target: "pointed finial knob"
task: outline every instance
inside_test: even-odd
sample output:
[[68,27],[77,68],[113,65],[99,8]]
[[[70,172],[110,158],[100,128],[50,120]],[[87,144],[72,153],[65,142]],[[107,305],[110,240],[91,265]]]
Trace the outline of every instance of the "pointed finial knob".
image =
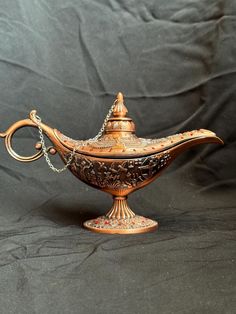
[[117,97],[117,101],[119,102],[123,102],[123,100],[124,98],[122,93],[120,92],[118,92]]
[[116,117],[125,117],[127,112],[128,112],[128,111],[126,107],[125,108],[123,95],[120,91],[117,95],[117,97],[115,101],[115,106],[113,110],[113,116]]

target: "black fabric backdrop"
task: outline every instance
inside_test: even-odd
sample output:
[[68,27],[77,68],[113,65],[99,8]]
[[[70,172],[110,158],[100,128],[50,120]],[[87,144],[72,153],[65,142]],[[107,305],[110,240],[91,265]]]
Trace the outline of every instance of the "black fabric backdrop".
[[[105,213],[111,205],[111,197],[91,188],[80,182],[68,172],[58,175],[50,171],[44,160],[28,164],[18,163],[6,153],[2,140],[0,147],[0,309],[1,314],[81,313],[181,313],[235,313],[236,303],[235,231],[236,135],[236,0],[190,0],[154,1],[110,0],[92,1],[0,0],[0,128],[2,132],[13,122],[26,118],[31,109],[37,109],[44,122],[57,128],[70,137],[84,139],[96,135],[117,92],[122,91],[125,95],[129,114],[135,121],[139,136],[156,138],[191,129],[207,128],[216,132],[225,142],[225,146],[213,145],[198,146],[185,153],[153,184],[131,195],[129,204],[136,212],[158,220],[161,225],[155,233],[127,236],[94,234],[81,228],[83,220]],[[32,153],[34,144],[38,136],[37,129],[19,131],[14,142],[18,153]],[[59,168],[63,165],[57,156],[52,159]]]

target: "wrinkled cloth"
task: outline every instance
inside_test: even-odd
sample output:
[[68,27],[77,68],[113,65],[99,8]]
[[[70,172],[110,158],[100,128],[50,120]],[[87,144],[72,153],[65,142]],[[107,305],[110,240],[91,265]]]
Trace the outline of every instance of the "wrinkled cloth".
[[[111,205],[111,197],[87,186],[67,172],[60,175],[52,173],[43,159],[33,163],[23,164],[12,159],[4,148],[4,143],[0,138],[0,314],[35,314],[94,313],[98,314],[211,313],[234,313],[236,306],[236,251],[235,246],[236,232],[236,162],[236,2],[223,0],[130,1],[124,0],[79,1],[13,0],[0,0],[0,132],[4,131],[15,121],[26,118],[31,109],[36,109],[44,122],[74,139],[86,139],[96,135],[117,92],[123,92],[129,112],[136,124],[138,136],[156,138],[194,129],[205,128],[216,132],[225,142],[224,146],[214,144],[197,146],[181,155],[154,183],[130,196],[129,201],[131,208],[137,213],[159,221],[159,230],[153,233],[136,235],[108,235],[92,233],[82,228],[83,220],[106,213]],[[34,145],[38,138],[37,130],[30,128],[18,131],[14,140],[14,149],[21,154],[32,154]],[[58,157],[51,157],[58,168],[64,166]]]

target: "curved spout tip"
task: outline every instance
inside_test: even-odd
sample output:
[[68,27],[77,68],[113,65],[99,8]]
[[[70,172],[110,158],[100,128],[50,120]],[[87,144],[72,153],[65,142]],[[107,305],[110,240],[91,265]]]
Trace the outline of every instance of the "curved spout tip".
[[212,133],[212,134],[205,137],[205,140],[209,142],[207,143],[217,143],[223,145],[224,145],[224,141],[213,132],[206,130],[204,131],[207,131],[211,133]]
[[215,138],[217,143],[222,144],[220,145],[224,145],[224,141],[220,138],[216,136]]

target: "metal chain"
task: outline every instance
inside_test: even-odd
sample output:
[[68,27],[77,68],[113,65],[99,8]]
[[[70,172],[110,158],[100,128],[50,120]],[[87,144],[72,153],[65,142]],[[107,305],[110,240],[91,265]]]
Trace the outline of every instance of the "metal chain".
[[60,173],[64,171],[68,168],[71,163],[76,152],[77,147],[80,146],[86,146],[86,145],[96,141],[103,135],[105,128],[110,117],[116,104],[114,102],[104,120],[103,124],[100,130],[96,136],[87,140],[83,141],[79,141],[79,144],[76,146],[74,146],[73,150],[70,154],[68,159],[64,167],[62,168],[56,168],[52,163],[50,159],[48,154],[48,150],[45,143],[43,132],[43,130],[40,125],[42,121],[40,117],[37,115],[35,116],[37,125],[38,126],[40,141],[42,148],[43,154],[48,165],[51,170],[55,172]]

